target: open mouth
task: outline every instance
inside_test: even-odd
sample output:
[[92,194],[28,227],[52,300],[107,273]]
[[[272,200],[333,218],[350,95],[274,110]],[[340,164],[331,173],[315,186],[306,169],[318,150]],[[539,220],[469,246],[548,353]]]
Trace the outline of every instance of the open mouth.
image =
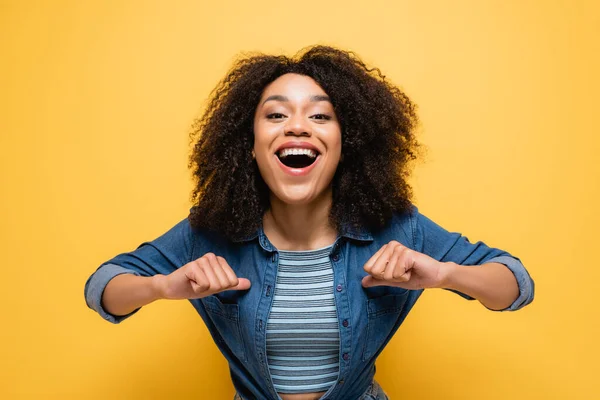
[[295,168],[300,169],[305,168],[313,164],[316,160],[319,154],[315,151],[311,149],[301,148],[286,148],[277,153],[277,155],[281,163],[290,168]]

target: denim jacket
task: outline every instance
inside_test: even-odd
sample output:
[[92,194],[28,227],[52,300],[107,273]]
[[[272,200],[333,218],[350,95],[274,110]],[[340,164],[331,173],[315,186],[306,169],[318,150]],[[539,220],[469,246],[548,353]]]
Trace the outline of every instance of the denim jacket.
[[[473,243],[460,233],[447,231],[420,213],[414,204],[409,212],[395,215],[384,228],[376,232],[345,227],[341,229],[329,255],[333,267],[334,281],[334,294],[340,330],[339,375],[336,383],[321,399],[357,399],[366,391],[373,380],[376,359],[402,323],[423,291],[384,286],[363,288],[360,281],[366,274],[363,267],[367,260],[384,245],[393,240],[442,262],[451,261],[461,265],[475,266],[490,262],[505,264],[515,275],[519,288],[519,297],[503,311],[515,311],[532,302],[534,295],[534,282],[520,260],[507,252],[497,248],[493,248],[480,241]],[[224,257],[239,277],[249,278],[252,287],[245,291],[226,291],[190,301],[204,321],[216,344],[228,362],[234,386],[243,399],[280,399],[274,389],[266,359],[266,327],[272,303],[279,257],[278,250],[271,244],[261,228],[247,238],[234,242],[214,233],[196,230],[184,219],[158,238],[141,244],[133,251],[120,254],[102,264],[88,279],[85,286],[85,298],[88,306],[112,323],[119,323],[137,311],[125,316],[113,316],[101,307],[101,296],[109,280],[120,274],[127,273],[143,276],[169,273],[209,252]],[[474,299],[463,293],[451,290],[469,300]]]

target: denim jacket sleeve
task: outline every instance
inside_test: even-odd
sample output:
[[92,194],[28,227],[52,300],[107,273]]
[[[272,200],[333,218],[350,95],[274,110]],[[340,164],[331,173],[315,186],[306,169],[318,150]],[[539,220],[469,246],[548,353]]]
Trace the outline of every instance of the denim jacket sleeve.
[[[417,207],[413,205],[413,210],[411,217],[415,245],[415,249],[439,261],[446,262],[450,261],[461,265],[476,266],[492,262],[500,263],[509,268],[516,278],[519,288],[519,296],[510,306],[504,309],[491,311],[516,311],[531,303],[534,297],[534,282],[522,263],[520,259],[501,249],[490,247],[481,241],[472,244],[467,237],[457,232],[449,232],[419,212]],[[445,289],[456,293],[469,300],[474,300],[474,298],[458,291],[451,289]]]
[[103,292],[109,281],[118,275],[128,273],[140,276],[152,276],[158,274],[168,274],[191,261],[192,247],[193,242],[191,228],[189,222],[186,218],[154,240],[143,242],[133,251],[122,253],[103,263],[99,267],[88,279],[85,285],[84,294],[88,307],[96,311],[106,320],[113,323],[118,323],[136,313],[139,309],[125,316],[116,316],[109,313],[102,307],[101,301]]

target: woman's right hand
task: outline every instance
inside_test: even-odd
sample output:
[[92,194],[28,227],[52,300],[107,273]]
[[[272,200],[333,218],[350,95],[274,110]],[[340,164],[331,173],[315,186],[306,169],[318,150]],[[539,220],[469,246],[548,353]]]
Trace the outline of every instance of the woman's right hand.
[[246,290],[250,288],[251,284],[249,280],[244,278],[238,278],[225,259],[212,253],[206,253],[205,255],[181,267],[168,275],[155,276],[160,292],[160,297],[164,299],[196,299],[205,297],[226,290]]

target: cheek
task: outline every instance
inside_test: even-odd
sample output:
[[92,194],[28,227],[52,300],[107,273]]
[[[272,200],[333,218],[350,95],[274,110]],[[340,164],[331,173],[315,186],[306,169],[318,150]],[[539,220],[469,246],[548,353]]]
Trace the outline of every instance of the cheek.
[[253,148],[255,152],[257,155],[263,152],[264,146],[262,143],[262,139],[260,135],[256,135],[255,133],[254,138],[254,143]]
[[268,150],[269,143],[272,141],[273,135],[272,128],[270,131],[265,124],[255,123],[254,126],[254,146],[255,152],[264,152]]
[[342,155],[341,154],[342,144],[342,140],[341,133],[338,129],[334,131],[330,132],[328,136],[329,148],[330,148],[332,153],[336,154],[336,156]]

